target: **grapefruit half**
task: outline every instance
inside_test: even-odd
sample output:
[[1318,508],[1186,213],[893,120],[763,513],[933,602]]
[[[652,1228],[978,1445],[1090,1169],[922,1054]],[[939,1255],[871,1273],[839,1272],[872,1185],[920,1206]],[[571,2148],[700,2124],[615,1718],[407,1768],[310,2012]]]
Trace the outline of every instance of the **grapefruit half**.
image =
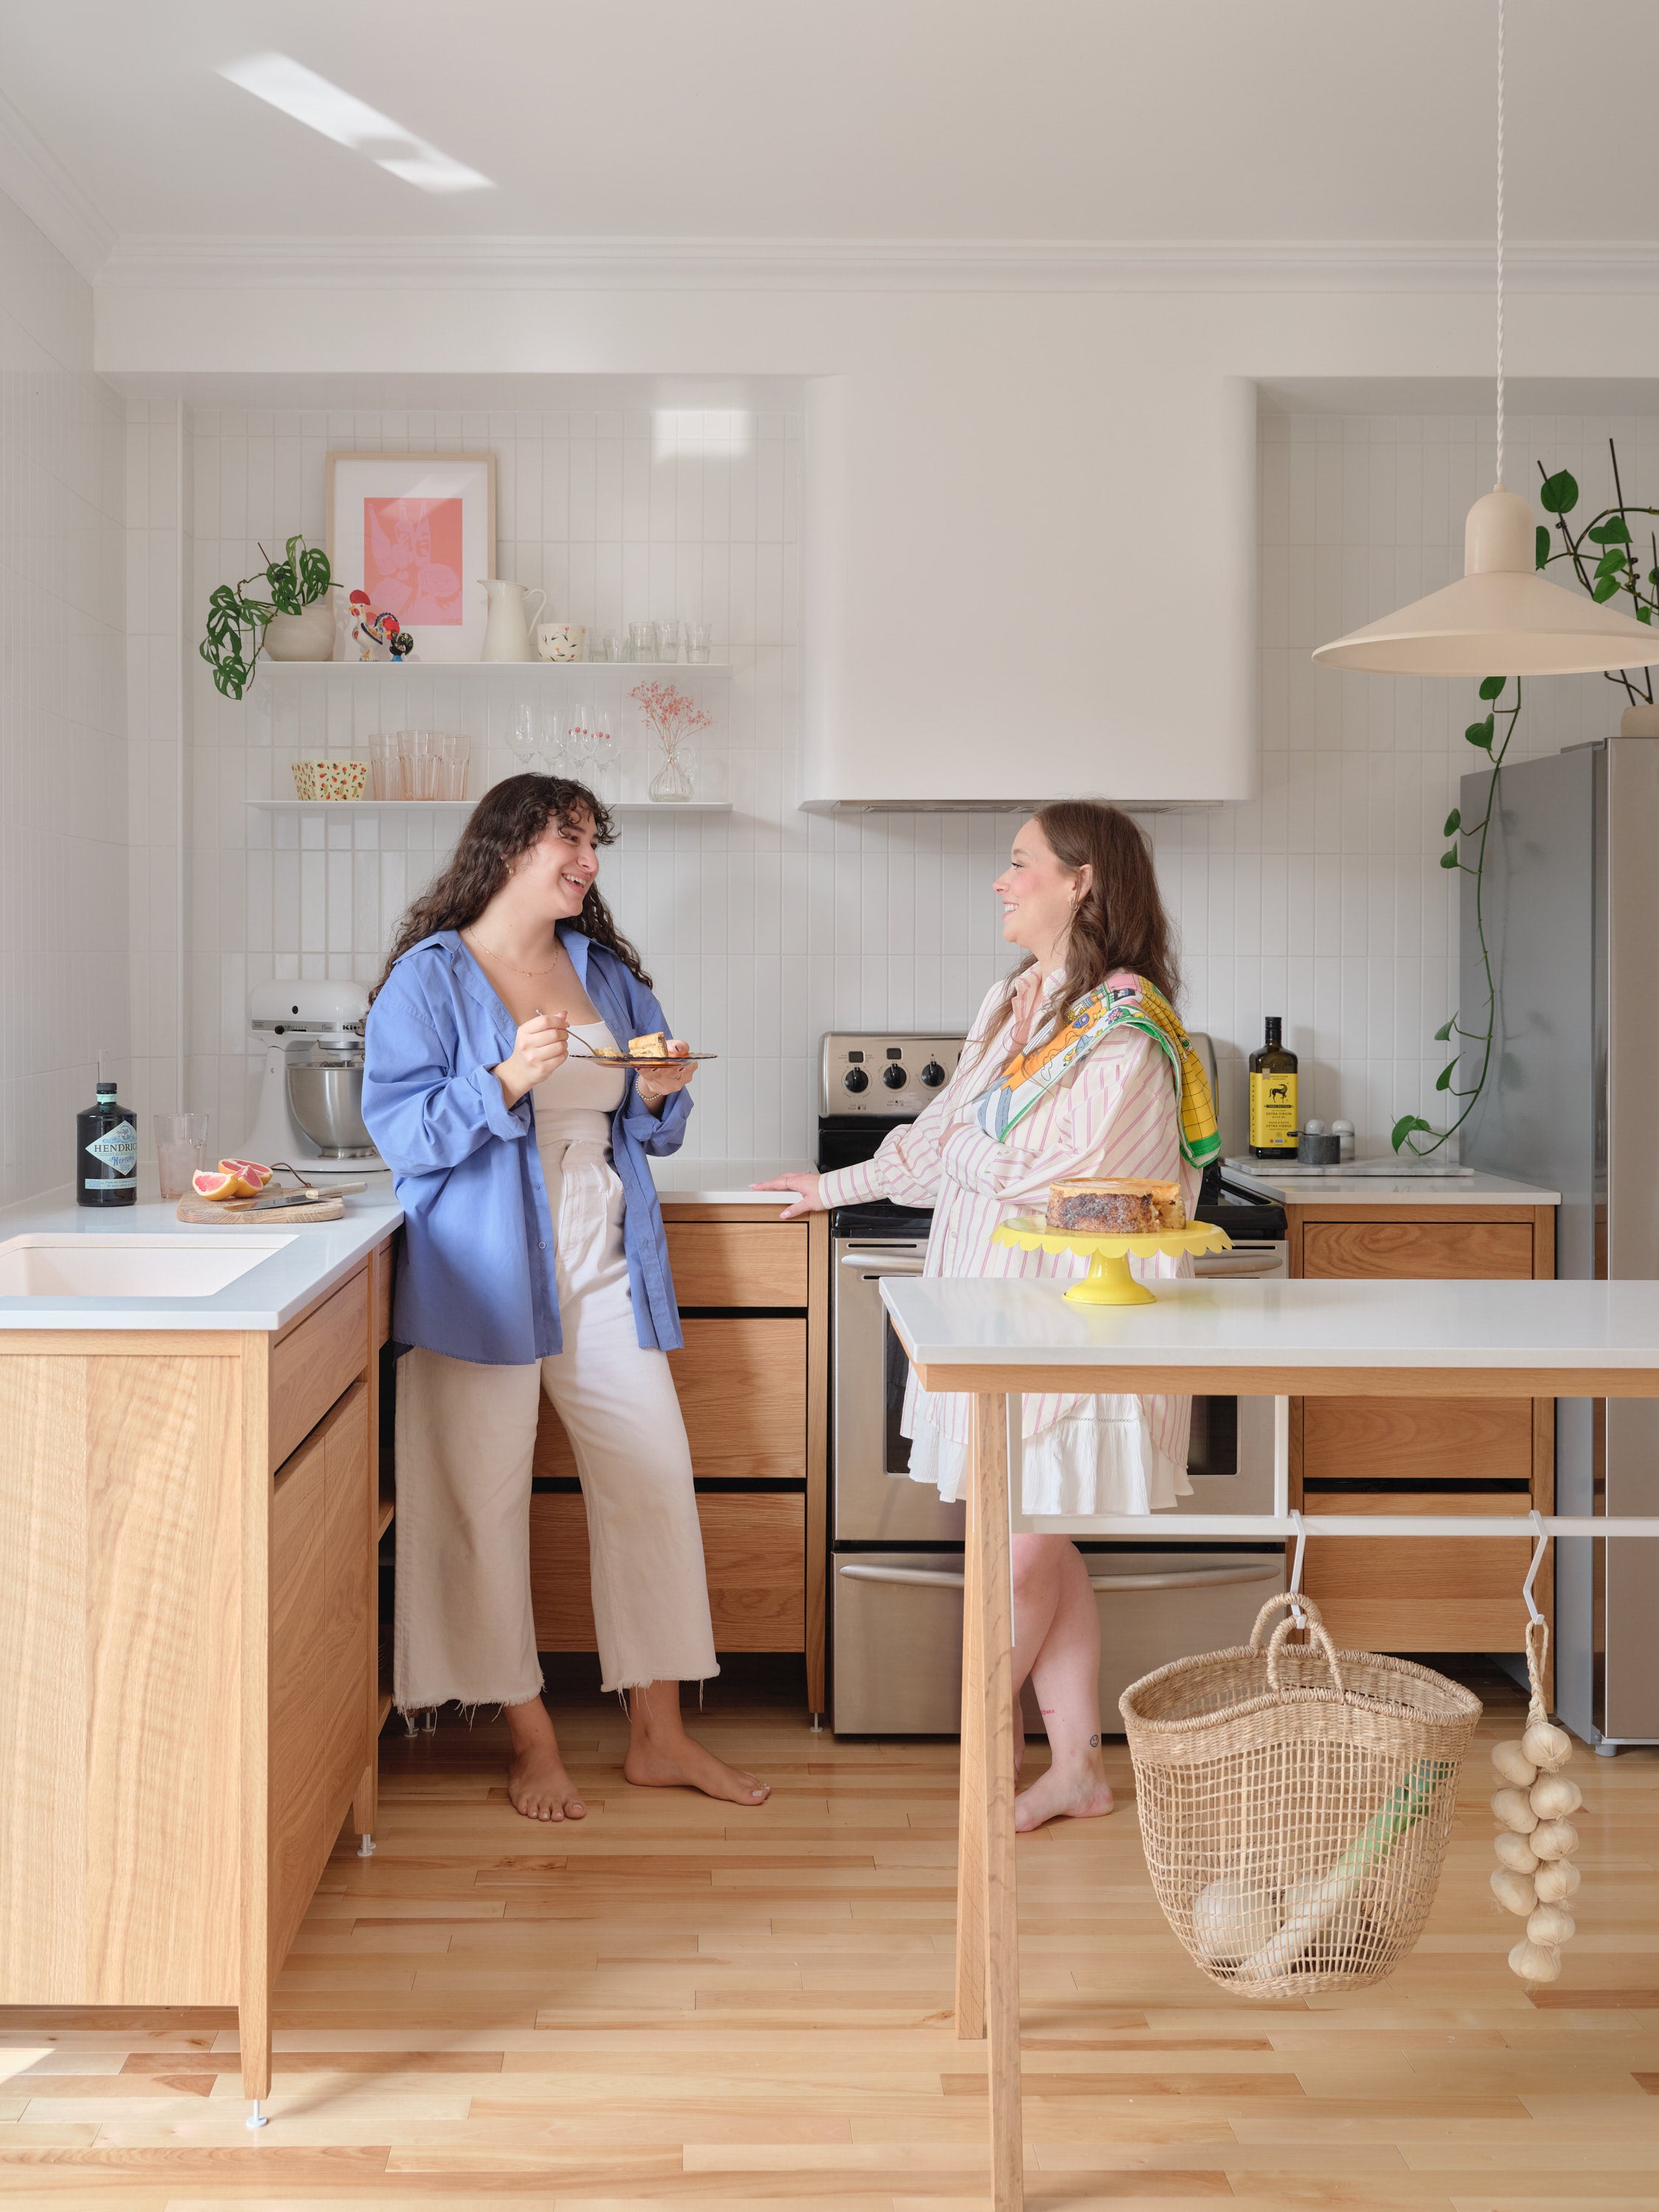
[[252,1197],[256,1194],[238,1173],[206,1170],[198,1170],[192,1176],[192,1190],[198,1197],[212,1201]]

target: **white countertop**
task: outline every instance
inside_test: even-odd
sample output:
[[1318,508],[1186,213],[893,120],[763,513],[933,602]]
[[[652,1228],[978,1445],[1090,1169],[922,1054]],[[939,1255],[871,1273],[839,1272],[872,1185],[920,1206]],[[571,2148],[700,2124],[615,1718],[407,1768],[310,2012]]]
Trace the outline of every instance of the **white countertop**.
[[756,1192],[750,1184],[787,1174],[814,1173],[811,1163],[803,1158],[763,1161],[712,1159],[677,1155],[650,1158],[652,1173],[659,1197],[674,1199],[681,1202],[730,1205],[752,1205],[763,1211],[781,1208],[789,1202],[787,1194]]
[[76,1206],[70,1188],[0,1211],[0,1245],[19,1235],[46,1232],[100,1237],[143,1235],[235,1249],[252,1241],[281,1244],[222,1291],[202,1296],[97,1297],[49,1295],[0,1297],[0,1329],[277,1330],[356,1268],[368,1252],[401,1224],[404,1215],[392,1196],[390,1176],[373,1177],[369,1191],[344,1199],[345,1218],[337,1223],[219,1229],[180,1224],[172,1202],[143,1196],[131,1207],[84,1208]]
[[1322,1172],[1299,1176],[1279,1175],[1265,1162],[1260,1171],[1225,1166],[1223,1172],[1233,1184],[1249,1183],[1280,1203],[1303,1205],[1339,1202],[1360,1204],[1463,1206],[1500,1204],[1539,1206],[1559,1204],[1559,1192],[1482,1172],[1443,1176]]
[[1115,1389],[1114,1370],[1235,1366],[1527,1370],[1574,1369],[1659,1370],[1659,1283],[1534,1280],[1198,1280],[1159,1282],[1153,1304],[1091,1307],[1066,1302],[1059,1286],[1042,1281],[888,1278],[879,1287],[907,1352],[919,1365],[941,1367],[1085,1367],[1100,1371],[1099,1389]]

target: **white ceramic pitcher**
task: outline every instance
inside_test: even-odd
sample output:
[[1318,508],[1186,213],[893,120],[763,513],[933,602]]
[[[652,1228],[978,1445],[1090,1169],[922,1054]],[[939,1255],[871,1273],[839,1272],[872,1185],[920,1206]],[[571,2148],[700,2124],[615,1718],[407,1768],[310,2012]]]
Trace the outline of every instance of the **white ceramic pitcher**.
[[[488,618],[480,655],[483,661],[507,662],[533,662],[538,658],[529,627],[546,605],[546,592],[538,587],[529,587],[505,579],[479,580],[488,596]],[[533,611],[526,607],[526,596],[532,592],[537,604]]]

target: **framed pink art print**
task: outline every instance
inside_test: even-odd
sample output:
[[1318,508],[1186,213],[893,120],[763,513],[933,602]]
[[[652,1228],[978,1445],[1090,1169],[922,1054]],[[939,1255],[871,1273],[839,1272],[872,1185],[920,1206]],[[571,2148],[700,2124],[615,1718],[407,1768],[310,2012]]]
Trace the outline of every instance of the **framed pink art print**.
[[416,660],[430,664],[479,660],[488,609],[483,581],[495,570],[495,461],[489,453],[331,453],[327,457],[327,550],[334,580],[346,593],[366,592],[374,613],[390,612],[414,638]]

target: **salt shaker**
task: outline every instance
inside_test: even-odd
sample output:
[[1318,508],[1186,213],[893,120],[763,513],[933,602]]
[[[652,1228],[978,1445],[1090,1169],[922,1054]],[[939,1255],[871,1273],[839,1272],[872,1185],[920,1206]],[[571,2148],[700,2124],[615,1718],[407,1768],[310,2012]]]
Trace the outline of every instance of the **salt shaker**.
[[1337,1118],[1330,1125],[1330,1133],[1339,1139],[1339,1160],[1342,1163],[1352,1162],[1355,1157],[1355,1134],[1353,1125],[1346,1120]]

